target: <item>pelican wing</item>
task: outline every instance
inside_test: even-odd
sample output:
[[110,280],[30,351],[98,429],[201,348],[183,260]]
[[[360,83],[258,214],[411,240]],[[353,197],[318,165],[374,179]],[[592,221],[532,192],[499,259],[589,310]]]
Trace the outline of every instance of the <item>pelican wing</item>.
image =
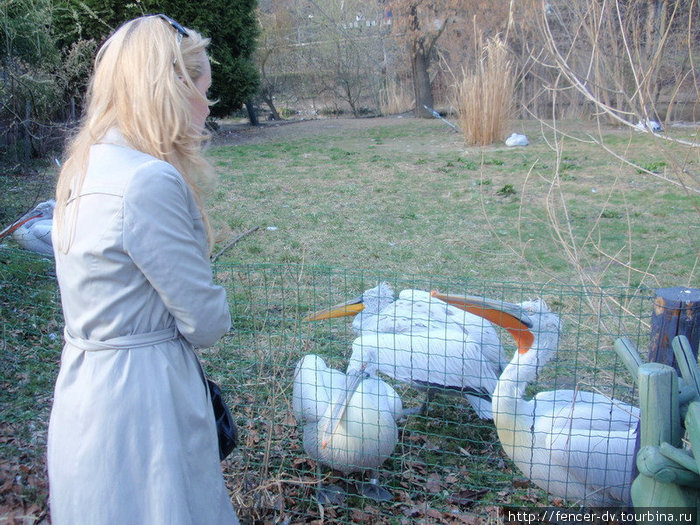
[[549,427],[550,431],[572,428],[583,429],[593,431],[629,431],[635,429],[640,416],[640,410],[636,407],[600,394],[586,391],[562,390],[555,390],[538,393],[534,398],[536,417],[540,418],[541,424]]
[[465,338],[461,331],[449,330],[411,334],[370,333],[362,335],[353,342],[353,350],[347,370],[356,369],[366,362],[368,371],[376,370],[400,381],[468,390],[488,394],[492,393],[498,381],[498,365],[483,357],[481,345]]
[[430,313],[429,295],[419,290],[404,290],[399,294],[399,298],[381,310],[370,324],[363,326],[363,333],[369,332],[388,333],[408,333],[421,332],[428,329],[431,320]]
[[427,311],[418,316],[419,319],[428,318],[427,330],[430,335],[439,335],[444,332],[446,341],[451,337],[447,335],[453,331],[462,332],[461,338],[455,335],[454,340],[469,341],[477,344],[479,348],[479,354],[483,361],[497,365],[498,375],[504,369],[507,363],[501,341],[493,324],[486,319],[451,305],[433,296],[429,292],[413,290],[405,290],[399,295],[400,299],[409,296],[407,292],[411,292],[411,296],[417,304],[414,308]]
[[20,228],[13,233],[13,237],[21,247],[27,250],[46,255],[53,255],[52,241],[51,237],[52,223],[52,219],[35,221],[28,228]]
[[391,414],[396,421],[402,416],[403,408],[402,400],[396,391],[386,382],[376,376],[369,376],[360,385],[360,391],[367,399],[376,398],[377,409]]
[[51,244],[51,234],[53,222],[51,219],[38,221],[33,224],[31,229],[34,235],[37,239],[41,239],[45,242]]
[[393,332],[420,331],[420,329],[444,330],[451,329],[462,330],[467,335],[473,338],[475,334],[483,332],[489,341],[500,347],[500,340],[492,324],[483,318],[451,305],[423,290],[408,289],[401,291],[396,301],[382,310],[379,315],[383,318],[379,326],[380,331]]
[[329,437],[325,435],[329,416],[324,416],[317,422],[307,423],[304,428],[304,449],[311,457],[323,464],[346,473],[377,467],[394,451],[398,438],[398,429],[396,423],[402,409],[401,400],[390,386],[376,376],[370,376],[362,381],[347,402],[347,406],[337,426]]
[[628,502],[628,493],[631,482],[630,475],[634,459],[635,431],[615,431],[575,429],[565,432],[547,434],[547,446],[550,451],[550,464],[562,467],[568,473],[566,482],[585,487],[585,497],[603,498],[605,502]]
[[585,391],[557,390],[538,394],[534,399],[535,413],[533,432],[542,439],[543,446],[548,452],[551,471],[558,474],[547,480],[549,490],[557,494],[574,499],[581,498],[593,498],[600,503],[627,502],[639,409],[600,394]]

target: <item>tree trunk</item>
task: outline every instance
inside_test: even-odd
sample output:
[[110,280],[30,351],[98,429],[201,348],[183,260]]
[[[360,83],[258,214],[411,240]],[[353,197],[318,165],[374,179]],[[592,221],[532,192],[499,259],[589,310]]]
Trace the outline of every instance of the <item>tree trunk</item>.
[[267,104],[270,109],[271,113],[271,120],[278,121],[282,119],[274,103],[274,97],[271,95],[262,94],[263,101]]
[[[655,109],[661,89],[661,82],[659,78],[659,61],[655,59],[659,48],[662,47],[662,38],[666,28],[667,16],[666,2],[663,0],[656,0],[649,3],[647,15],[645,45],[644,69],[647,73],[645,76],[647,80],[646,93],[647,100],[645,101],[648,105],[647,110],[651,111]],[[648,117],[659,119],[659,115],[655,113],[651,113]]]
[[[649,362],[656,362],[671,366],[678,370],[672,346],[672,340],[678,335],[683,335],[687,337],[692,349],[697,349],[700,342],[700,289],[683,287],[660,288],[655,299],[651,322],[650,344],[648,358]],[[694,358],[697,362],[697,354]]]
[[433,109],[433,100],[428,70],[429,64],[429,57],[426,51],[425,41],[425,37],[421,34],[419,17],[417,4],[411,4],[410,8],[409,25],[409,29],[412,33],[411,42],[411,62],[414,92],[415,108],[414,113],[416,117],[423,118],[433,118],[432,113],[425,106]]
[[245,104],[248,113],[250,124],[253,126],[258,126],[259,124],[258,118],[253,105],[252,101],[248,100]]
[[422,118],[433,118],[432,113],[425,108],[425,106],[432,108],[434,103],[431,88],[430,78],[428,72],[429,60],[426,55],[423,41],[420,39],[413,42],[411,60],[412,66],[413,82],[415,101],[415,116]]

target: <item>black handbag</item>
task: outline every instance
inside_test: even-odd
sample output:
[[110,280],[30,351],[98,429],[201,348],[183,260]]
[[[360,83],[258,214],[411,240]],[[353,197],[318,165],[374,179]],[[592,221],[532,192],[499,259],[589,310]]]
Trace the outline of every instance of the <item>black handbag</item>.
[[220,387],[213,381],[207,379],[207,383],[209,390],[212,402],[216,424],[219,446],[220,461],[226,458],[238,444],[238,431],[230,412],[224,401]]

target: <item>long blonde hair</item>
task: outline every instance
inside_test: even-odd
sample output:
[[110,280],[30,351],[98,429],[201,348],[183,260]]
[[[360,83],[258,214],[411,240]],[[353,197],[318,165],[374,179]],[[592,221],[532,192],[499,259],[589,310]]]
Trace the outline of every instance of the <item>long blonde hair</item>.
[[[75,227],[79,197],[86,173],[90,147],[101,139],[110,128],[117,127],[131,147],[172,164],[181,174],[192,190],[205,222],[210,248],[213,242],[207,213],[203,205],[203,190],[214,178],[213,168],[203,157],[201,151],[202,142],[207,138],[206,134],[192,125],[190,110],[191,100],[199,98],[210,104],[193,83],[201,76],[209,40],[187,27],[188,36],[184,38],[165,20],[157,16],[144,16],[130,21],[119,27],[100,48],[95,59],[93,74],[89,84],[86,109],[81,126],[67,149],[67,156],[57,181],[55,221],[61,251],[69,251]],[[74,198],[75,204],[66,218],[67,206]]]

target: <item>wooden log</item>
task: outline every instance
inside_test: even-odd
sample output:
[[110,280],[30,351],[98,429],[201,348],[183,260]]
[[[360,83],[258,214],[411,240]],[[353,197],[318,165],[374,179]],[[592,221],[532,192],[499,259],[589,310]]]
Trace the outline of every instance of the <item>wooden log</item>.
[[643,363],[640,355],[635,345],[629,338],[625,336],[617,339],[614,344],[614,349],[621,360],[631,375],[635,383],[638,381],[638,369]]
[[[700,471],[696,463],[695,458],[690,450],[676,448],[665,442],[660,445],[659,450],[660,453],[667,458],[682,466],[687,470],[699,476],[700,475]],[[700,477],[698,478],[694,486],[700,486]]]
[[[676,287],[658,289],[652,310],[650,341],[648,361],[665,364],[674,367],[677,371],[676,360],[671,348],[671,341],[678,335],[684,335],[691,341],[695,340],[693,348],[697,349],[698,340],[700,336],[700,289]],[[637,429],[637,436],[635,448],[635,456],[640,448],[640,422]],[[631,473],[633,479],[638,476],[636,462]],[[624,362],[629,369],[630,363]],[[616,342],[616,351],[620,354]],[[684,398],[688,397],[686,392]]]
[[681,446],[682,432],[679,415],[678,398],[678,377],[674,369],[669,366],[657,363],[648,363],[639,367],[638,383],[639,387],[641,417],[640,432],[640,447],[651,446],[659,446],[663,441],[677,447]]
[[[667,509],[677,511],[684,509],[697,509],[700,501],[697,489],[693,487],[683,487],[673,483],[664,483],[657,480],[652,477],[640,474],[635,480],[632,486],[632,498],[635,509],[653,508],[654,509]],[[658,523],[653,519],[647,519],[644,517],[639,521],[637,521],[637,525],[645,524]]]
[[698,471],[700,471],[700,402],[693,402],[689,406],[685,421],[688,437],[695,453],[695,460],[698,467]]
[[[678,402],[678,377],[674,369],[666,365],[654,363],[640,365],[638,381],[640,399],[641,421],[639,432],[640,450],[657,449],[663,441],[680,448],[682,438]],[[658,508],[694,506],[697,502],[697,494],[674,483],[663,482],[648,473],[653,473],[653,468],[648,468],[647,457],[643,454],[637,454],[636,465],[640,473],[633,481],[631,492],[634,507],[651,507]]]
[[694,387],[692,387],[684,382],[679,381],[679,393],[678,400],[680,408],[680,416],[683,421],[686,417],[688,407],[691,402],[696,401],[700,401],[698,394]]
[[678,335],[686,335],[697,359],[697,349],[700,342],[700,289],[678,287],[658,289],[654,302],[651,323],[651,331],[648,361],[660,363],[676,367],[676,361],[671,349],[671,341]]
[[690,385],[695,391],[698,396],[700,396],[700,371],[697,360],[697,350],[693,352],[689,341],[685,335],[679,335],[674,338],[672,342],[672,346],[677,365],[682,377],[687,385]]
[[[700,483],[700,476],[696,473],[688,470],[673,459],[669,458],[661,452],[660,447],[647,446],[641,449],[637,457],[637,462],[640,474],[651,477],[655,480],[660,482],[669,484],[671,483],[684,486],[697,487]],[[669,447],[668,443],[662,443],[662,445]],[[667,447],[664,452],[671,453]],[[679,450],[672,447],[670,447],[674,450]]]

